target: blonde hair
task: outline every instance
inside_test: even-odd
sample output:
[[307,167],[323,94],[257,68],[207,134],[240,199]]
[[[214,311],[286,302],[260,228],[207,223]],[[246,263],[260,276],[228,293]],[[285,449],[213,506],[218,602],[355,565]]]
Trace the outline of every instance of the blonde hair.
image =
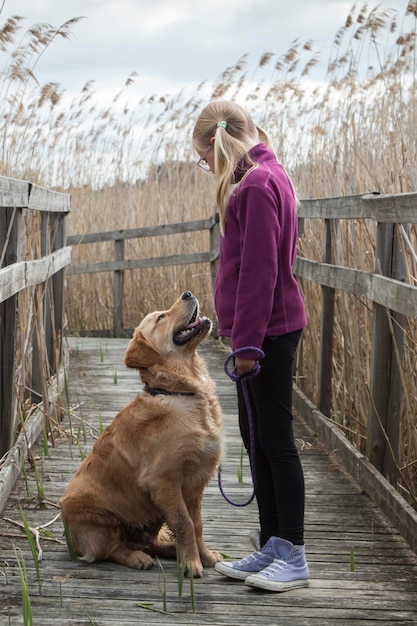
[[[193,133],[193,146],[199,152],[204,152],[210,144],[213,144],[216,181],[216,199],[220,220],[220,228],[223,235],[225,228],[225,215],[227,203],[230,194],[233,175],[239,162],[246,157],[250,164],[256,165],[247,154],[249,142],[262,142],[272,149],[270,138],[264,130],[255,124],[248,112],[234,102],[226,101],[213,101],[206,106],[200,114],[195,125]],[[215,137],[214,144],[212,138]]]

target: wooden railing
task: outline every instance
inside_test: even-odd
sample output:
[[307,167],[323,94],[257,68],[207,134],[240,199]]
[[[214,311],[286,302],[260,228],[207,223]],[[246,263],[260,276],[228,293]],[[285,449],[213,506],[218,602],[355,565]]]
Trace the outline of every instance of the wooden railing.
[[[402,282],[404,271],[396,231],[401,225],[417,223],[417,193],[386,196],[371,194],[301,201],[299,209],[300,232],[305,219],[324,220],[325,235],[323,257],[321,261],[298,257],[294,269],[295,273],[300,279],[312,281],[322,286],[322,294],[319,373],[319,392],[318,409],[325,415],[330,416],[332,412],[332,386],[333,331],[335,323],[335,290],[344,290],[373,302],[373,314],[371,348],[371,373],[369,385],[372,400],[367,427],[367,455],[374,465],[395,484],[397,477],[397,466],[401,385],[398,355],[401,351],[404,315],[417,320],[417,287]],[[114,257],[112,261],[71,266],[68,271],[72,274],[111,271],[114,277],[114,314],[113,333],[118,337],[123,327],[123,272],[139,268],[209,262],[213,280],[215,275],[218,255],[218,222],[216,214],[211,219],[153,227],[69,236],[66,243],[75,245],[114,240]],[[336,220],[354,220],[369,219],[377,224],[376,256],[377,264],[374,273],[335,265],[333,261],[333,234]],[[205,252],[194,254],[179,254],[174,256],[131,259],[124,259],[124,243],[126,239],[165,235],[210,229],[210,248]]]
[[[211,218],[186,222],[132,229],[111,231],[81,235],[72,235],[67,238],[68,245],[90,244],[99,242],[114,241],[114,259],[110,261],[76,265],[72,265],[69,269],[69,274],[80,274],[113,271],[113,333],[116,338],[121,335],[123,328],[123,280],[125,270],[154,267],[164,267],[176,265],[185,265],[197,263],[210,263],[211,280],[213,285],[217,267],[219,222],[216,211]],[[204,252],[180,254],[168,256],[131,259],[124,259],[124,244],[126,240],[160,236],[166,236],[199,231],[210,230],[210,249]]]
[[65,246],[65,217],[70,209],[70,195],[54,192],[23,181],[0,177],[0,457],[6,453],[14,442],[18,425],[17,418],[23,411],[23,404],[27,404],[28,396],[31,404],[48,401],[48,382],[55,375],[60,364],[61,352],[60,348],[63,322],[64,269],[71,261],[71,248]]
[[[405,273],[398,229],[401,225],[417,223],[417,193],[395,195],[370,194],[359,196],[318,199],[302,201],[299,213],[300,218],[325,219],[325,232],[323,262],[298,257],[294,270],[297,276],[317,283],[322,286],[322,295],[319,372],[319,395],[318,408],[325,415],[330,415],[332,408],[332,374],[333,332],[335,324],[335,290],[343,290],[373,302],[372,312],[371,365],[369,385],[371,401],[368,414],[367,435],[367,456],[378,470],[396,484],[398,476],[398,456],[400,429],[401,375],[399,360],[403,344],[404,315],[417,320],[417,288],[403,282]],[[333,265],[335,222],[343,219],[369,219],[377,223],[375,273]]]

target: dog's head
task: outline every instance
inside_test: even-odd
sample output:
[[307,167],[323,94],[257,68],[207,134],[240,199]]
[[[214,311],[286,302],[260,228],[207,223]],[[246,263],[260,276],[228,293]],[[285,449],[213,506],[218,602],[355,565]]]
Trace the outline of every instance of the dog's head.
[[147,315],[136,329],[126,351],[124,360],[127,367],[141,369],[146,369],[154,365],[161,364],[171,357],[185,358],[193,355],[198,345],[211,331],[212,323],[207,317],[199,317],[199,304],[197,299],[192,293],[187,291],[182,294],[169,310],[153,312]]

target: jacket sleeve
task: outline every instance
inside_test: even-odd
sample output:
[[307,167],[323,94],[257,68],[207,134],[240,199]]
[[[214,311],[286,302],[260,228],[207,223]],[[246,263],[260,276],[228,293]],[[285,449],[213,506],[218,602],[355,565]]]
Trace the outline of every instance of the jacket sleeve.
[[[249,347],[260,348],[266,335],[274,301],[274,293],[279,271],[278,262],[278,249],[281,231],[279,221],[278,198],[274,189],[269,187],[265,182],[261,185],[255,183],[245,184],[238,191],[236,206],[237,216],[240,228],[241,259],[232,333],[232,344],[234,349]],[[257,354],[250,351],[241,354],[246,358],[256,358]]]

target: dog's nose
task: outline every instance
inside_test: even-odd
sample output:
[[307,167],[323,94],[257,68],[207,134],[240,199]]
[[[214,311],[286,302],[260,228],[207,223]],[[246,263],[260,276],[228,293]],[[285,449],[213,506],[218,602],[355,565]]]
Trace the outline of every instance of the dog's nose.
[[189,291],[185,291],[180,298],[185,300],[190,299],[194,297],[192,293]]

